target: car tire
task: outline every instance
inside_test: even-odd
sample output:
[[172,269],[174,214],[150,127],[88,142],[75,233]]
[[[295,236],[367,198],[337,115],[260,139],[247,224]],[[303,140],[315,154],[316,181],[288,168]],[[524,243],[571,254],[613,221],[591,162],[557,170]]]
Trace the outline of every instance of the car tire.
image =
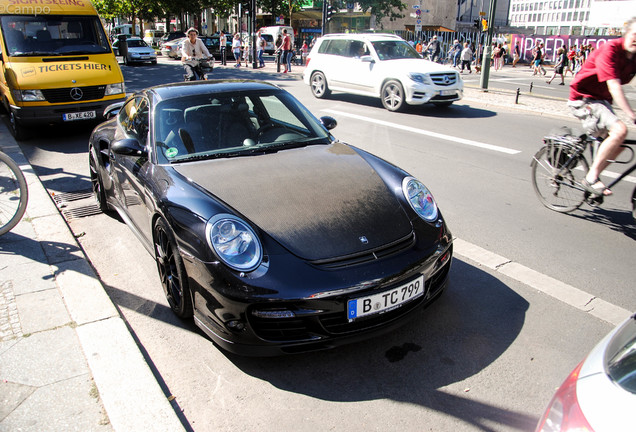
[[92,189],[100,211],[104,213],[110,213],[110,207],[109,207],[101,178],[97,170],[97,164],[93,156],[94,149],[90,147],[89,152],[89,164],[90,178]]
[[330,93],[325,75],[321,72],[314,72],[311,76],[310,80],[311,90],[313,94],[316,98],[326,98]]
[[154,227],[153,234],[154,251],[160,279],[168,302],[172,310],[178,317],[183,319],[190,318],[193,314],[193,308],[192,299],[188,284],[187,274],[175,240],[171,230],[163,218],[159,218],[156,222]]
[[383,86],[381,92],[381,100],[384,107],[388,110],[393,112],[397,112],[403,110],[406,104],[404,100],[405,96],[403,87],[399,81],[395,80],[388,80]]
[[157,60],[154,60],[152,61],[151,62],[152,65],[157,65]]
[[9,108],[9,121],[10,131],[17,142],[18,141],[23,141],[28,139],[29,135],[27,131],[17,118],[15,114],[15,111]]

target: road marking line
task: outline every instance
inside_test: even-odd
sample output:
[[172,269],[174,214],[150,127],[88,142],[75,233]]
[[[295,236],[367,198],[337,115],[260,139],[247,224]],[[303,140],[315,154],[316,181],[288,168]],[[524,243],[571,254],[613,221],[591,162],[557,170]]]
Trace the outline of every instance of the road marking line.
[[452,142],[485,149],[513,155],[521,153],[521,151],[498,146],[461,138],[424,130],[377,119],[343,112],[329,109],[325,109],[324,111],[333,114],[356,119],[362,121],[368,122],[406,131]]
[[553,278],[543,274],[468,242],[456,238],[453,243],[455,253],[463,256],[483,266],[507,276],[513,279],[593,316],[616,326],[633,314],[624,308],[614,305],[593,295]]

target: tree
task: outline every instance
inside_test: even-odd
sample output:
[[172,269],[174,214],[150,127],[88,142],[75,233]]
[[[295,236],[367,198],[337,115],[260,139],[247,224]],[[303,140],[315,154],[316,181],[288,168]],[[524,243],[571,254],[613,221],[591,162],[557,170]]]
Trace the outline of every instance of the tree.
[[370,11],[371,15],[376,16],[376,22],[382,27],[381,21],[385,18],[389,18],[390,22],[400,18],[404,18],[405,15],[400,13],[408,7],[399,0],[358,0],[357,2],[364,12]]

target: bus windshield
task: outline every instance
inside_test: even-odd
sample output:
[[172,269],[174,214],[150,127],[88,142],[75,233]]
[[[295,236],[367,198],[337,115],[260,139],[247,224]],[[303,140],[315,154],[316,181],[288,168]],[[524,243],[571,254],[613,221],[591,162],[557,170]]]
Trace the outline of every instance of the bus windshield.
[[0,24],[9,56],[56,56],[86,54],[103,54],[111,51],[109,43],[98,18],[94,16],[67,16],[45,15],[36,16],[18,15],[5,15],[0,18]]

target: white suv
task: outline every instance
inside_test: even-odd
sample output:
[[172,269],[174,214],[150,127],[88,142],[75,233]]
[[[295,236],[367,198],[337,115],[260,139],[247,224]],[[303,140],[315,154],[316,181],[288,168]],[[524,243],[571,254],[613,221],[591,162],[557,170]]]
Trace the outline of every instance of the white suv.
[[414,48],[401,38],[390,34],[328,34],[317,40],[307,59],[307,65],[303,74],[304,82],[310,86],[315,97],[323,98],[329,95],[331,91],[340,91],[354,94],[380,97],[385,108],[391,111],[398,111],[404,108],[405,104],[420,105],[428,102],[441,106],[448,106],[463,97],[463,82],[457,71],[439,64],[423,59]]

